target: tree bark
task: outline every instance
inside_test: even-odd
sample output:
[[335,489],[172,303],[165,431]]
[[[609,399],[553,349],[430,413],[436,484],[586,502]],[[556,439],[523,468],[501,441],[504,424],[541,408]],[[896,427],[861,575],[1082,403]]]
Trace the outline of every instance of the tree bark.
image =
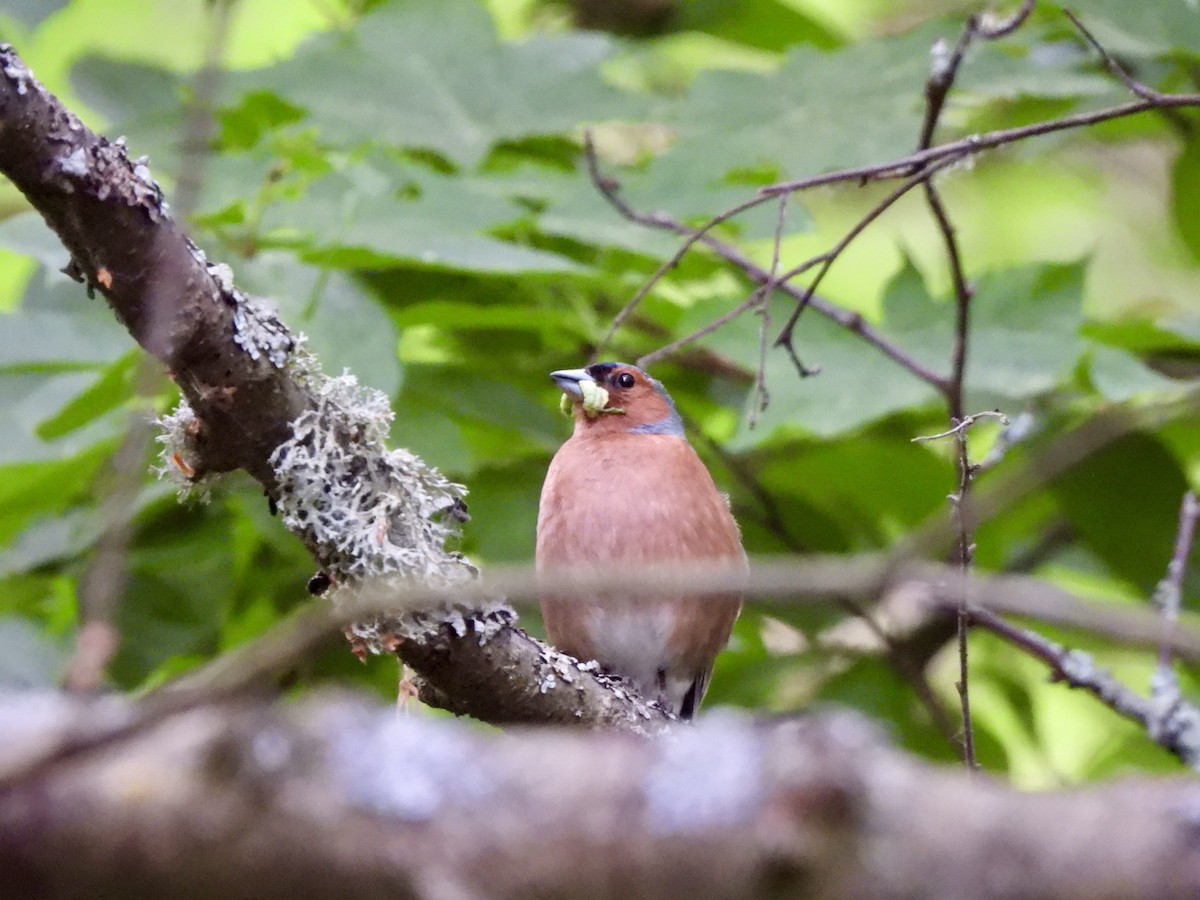
[[[821,898],[1191,898],[1200,890],[1200,785],[1189,779],[1140,779],[1094,788],[1030,795],[960,770],[934,768],[890,747],[867,721],[847,711],[767,724],[720,712],[662,738],[549,730],[488,734],[455,722],[402,716],[343,697],[288,706],[212,705],[141,725],[136,711],[107,702],[85,706],[54,696],[0,700],[6,740],[0,752],[0,880],[7,896],[46,898],[101,897],[551,897],[726,898],[800,895]],[[132,723],[85,750],[62,750],[115,720]]]

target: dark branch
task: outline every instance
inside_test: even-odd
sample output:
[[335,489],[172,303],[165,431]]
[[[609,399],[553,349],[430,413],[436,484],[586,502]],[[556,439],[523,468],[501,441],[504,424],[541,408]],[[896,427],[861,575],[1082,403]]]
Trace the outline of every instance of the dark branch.
[[[296,341],[271,312],[255,324],[249,299],[234,288],[228,268],[211,264],[178,226],[143,161],[130,161],[124,146],[92,132],[39,83],[10,46],[0,47],[0,172],[12,180],[61,239],[71,255],[71,270],[101,293],[136,340],[170,370],[196,417],[187,431],[189,455],[186,464],[195,478],[241,468],[256,478],[273,498],[281,501],[273,452],[292,436],[296,418],[318,404],[312,385],[289,365]],[[547,722],[637,726],[663,716],[591,672],[579,672],[574,683],[551,692],[548,678],[569,660],[515,628],[513,613],[462,610],[448,621],[430,613],[421,629],[394,620],[393,649],[421,675],[429,697],[487,721]],[[324,568],[330,567],[330,548],[307,527],[293,529]],[[446,567],[466,567],[466,563],[444,553]],[[381,459],[362,460],[367,468],[378,468]]]

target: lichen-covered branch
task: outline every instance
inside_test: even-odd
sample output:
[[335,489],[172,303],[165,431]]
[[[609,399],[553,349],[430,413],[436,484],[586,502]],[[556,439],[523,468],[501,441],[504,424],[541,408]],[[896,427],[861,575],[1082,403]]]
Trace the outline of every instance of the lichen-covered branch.
[[[618,897],[1010,898],[1191,897],[1200,878],[1200,787],[1187,779],[1136,780],[1096,788],[1032,794],[923,763],[890,747],[874,728],[851,712],[766,724],[715,714],[665,740],[544,730],[500,735],[367,706],[355,700],[327,698],[285,707],[219,704],[169,717],[111,744],[0,786],[0,882],[12,896],[228,897]],[[11,771],[38,749],[129,710],[30,696],[0,698],[0,771]]]
[[[463,517],[462,490],[414,455],[384,446],[390,412],[383,398],[358,386],[352,377],[328,379],[268,304],[239,292],[228,266],[212,263],[178,226],[144,159],[131,160],[123,143],[93,133],[35,79],[11,46],[0,46],[0,171],[18,187],[63,242],[70,254],[66,272],[101,294],[137,341],[166,366],[183,392],[184,404],[163,422],[164,469],[190,486],[216,474],[243,468],[262,483],[271,501],[337,586],[333,598],[429,578],[445,585],[470,582],[478,574],[468,562],[442,546]],[[355,640],[372,649],[393,649],[420,674],[429,700],[492,722],[576,722],[639,727],[664,717],[593,671],[557,654],[515,627],[513,613],[496,602],[450,607],[443,616],[379,617],[357,629]],[[561,688],[566,671],[574,680],[569,690]]]

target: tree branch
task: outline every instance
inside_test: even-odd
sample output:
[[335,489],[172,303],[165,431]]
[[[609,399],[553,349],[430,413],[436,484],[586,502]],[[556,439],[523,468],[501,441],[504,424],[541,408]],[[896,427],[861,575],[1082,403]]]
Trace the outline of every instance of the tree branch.
[[[91,753],[0,791],[0,880],[13,895],[63,898],[84,896],[273,898],[354,897],[693,897],[940,898],[996,898],[1191,897],[1200,878],[1196,787],[1190,780],[1128,781],[1099,788],[1031,794],[930,766],[887,746],[876,730],[855,714],[835,713],[767,725],[716,715],[666,741],[542,731],[500,736],[329,698],[290,706],[224,705],[173,716],[128,739],[118,752]],[[103,716],[124,714],[48,697],[0,700],[6,735],[0,765]]]
[[[346,587],[370,574],[404,572],[404,554],[422,551],[421,571],[449,581],[469,582],[477,573],[467,562],[438,545],[415,546],[428,534],[450,534],[452,525],[427,525],[415,538],[403,531],[409,519],[454,519],[457,506],[415,514],[392,499],[416,494],[406,476],[419,474],[452,501],[452,486],[419,460],[366,438],[386,411],[359,402],[352,385],[324,381],[314,373],[315,363],[297,352],[297,341],[269,308],[236,290],[228,267],[212,264],[178,226],[143,160],[130,161],[124,145],[93,133],[39,83],[10,45],[0,48],[0,169],[23,193],[69,249],[71,274],[100,292],[137,341],[169,368],[188,405],[168,426],[175,467],[194,480],[242,468],[258,480],[321,566],[335,572]],[[488,721],[576,723],[633,728],[670,719],[628,691],[529,637],[515,625],[515,614],[480,596],[475,607],[425,613],[416,620],[388,616],[366,625],[373,649],[393,649],[422,676],[426,698]],[[395,509],[393,519],[359,523],[369,530],[369,551],[349,560],[341,545],[352,536],[338,531],[316,496],[297,499],[305,484],[328,478],[329,453],[355,472],[359,503],[374,511]],[[308,448],[293,446],[299,422],[310,428]],[[327,457],[301,458],[315,443],[322,445]],[[349,578],[340,569],[363,567]]]

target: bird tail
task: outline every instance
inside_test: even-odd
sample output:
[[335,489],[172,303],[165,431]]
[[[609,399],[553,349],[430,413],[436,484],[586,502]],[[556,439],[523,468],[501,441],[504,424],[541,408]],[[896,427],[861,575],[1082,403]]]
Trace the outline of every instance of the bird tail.
[[697,675],[682,699],[678,716],[685,720],[693,719],[706,693],[712,672],[711,667]]

